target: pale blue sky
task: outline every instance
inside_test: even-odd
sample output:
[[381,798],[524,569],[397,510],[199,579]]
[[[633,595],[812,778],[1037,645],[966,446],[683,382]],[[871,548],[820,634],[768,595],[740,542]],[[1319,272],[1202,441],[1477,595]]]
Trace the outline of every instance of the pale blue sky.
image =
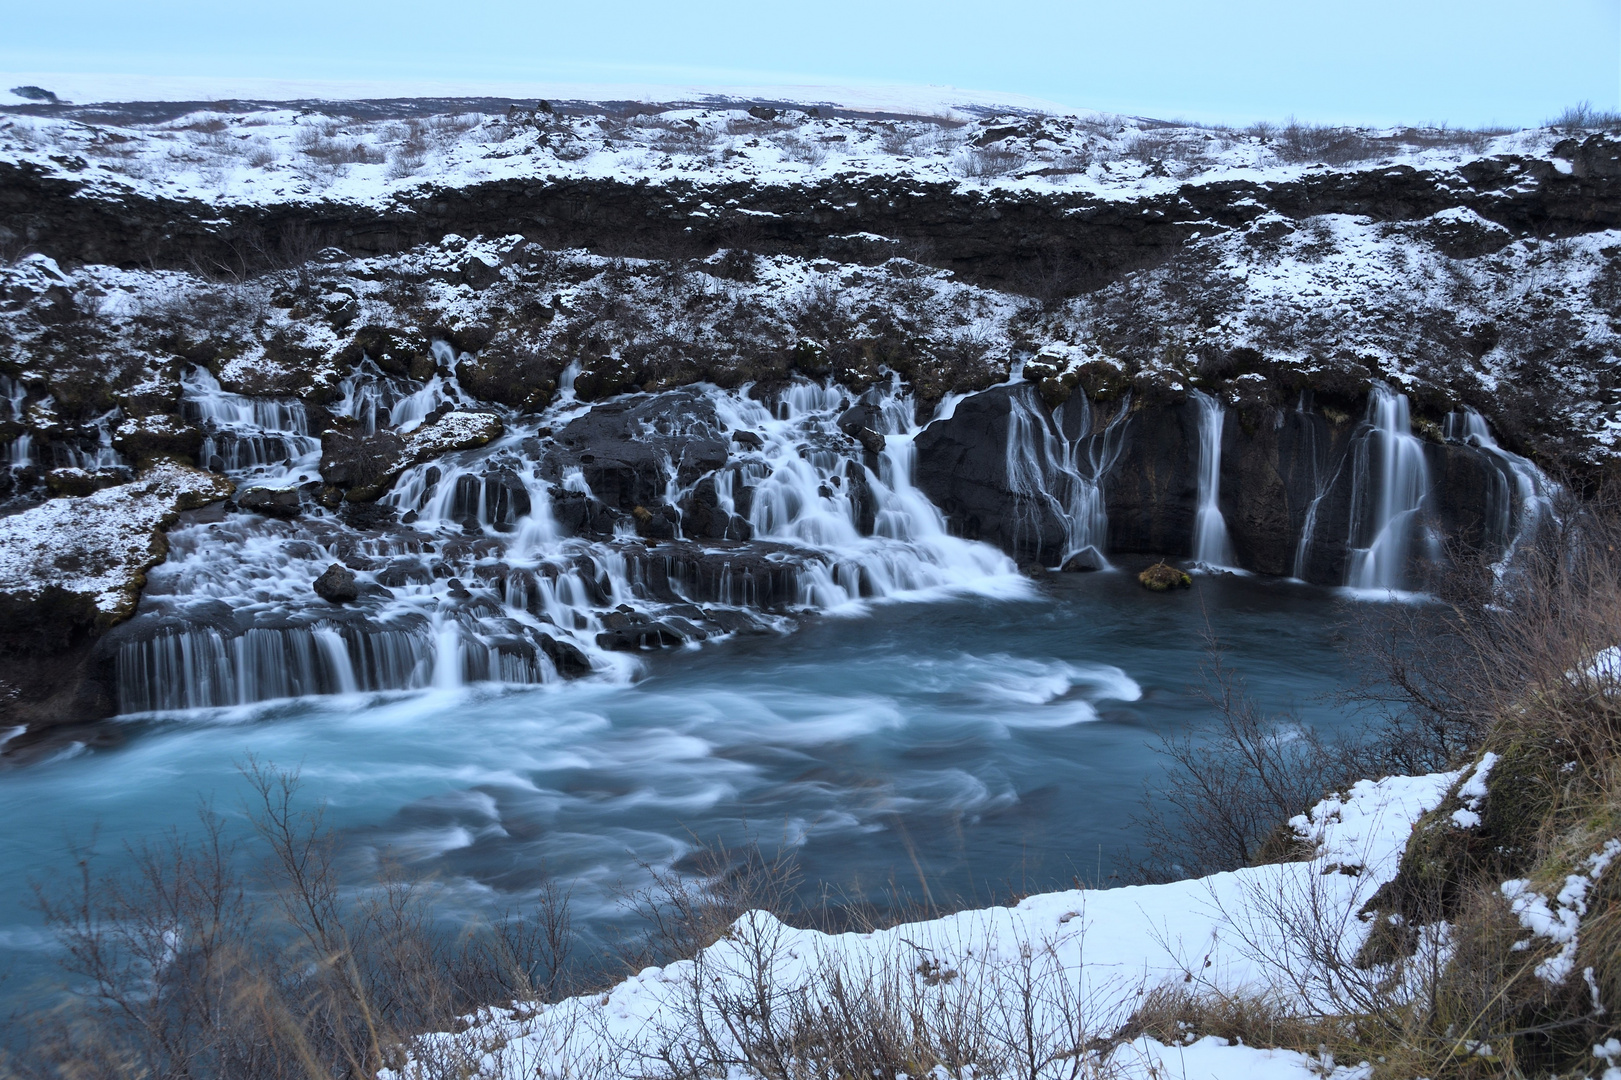
[[772,5],[753,0],[687,3],[665,0],[427,3],[420,0],[225,0],[0,0],[0,70],[341,79],[396,78],[738,84],[832,81],[934,84],[1029,95],[1073,106],[1156,116],[1242,122],[1290,115],[1321,122],[1423,122],[1533,124],[1579,100],[1621,109],[1621,0],[1361,0],[1357,2],[1140,0],[1134,3],[834,0]]

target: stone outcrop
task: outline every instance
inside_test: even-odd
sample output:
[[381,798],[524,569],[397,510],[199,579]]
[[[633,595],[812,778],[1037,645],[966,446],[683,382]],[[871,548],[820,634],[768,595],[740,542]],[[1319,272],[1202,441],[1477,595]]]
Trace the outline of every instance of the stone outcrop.
[[39,727],[96,719],[111,713],[116,704],[110,658],[94,648],[98,637],[133,613],[148,570],[163,560],[168,550],[165,533],[185,511],[229,497],[234,486],[226,478],[164,460],[145,471],[137,480],[78,497],[61,497],[0,520],[0,671],[5,693],[0,693],[0,724]]

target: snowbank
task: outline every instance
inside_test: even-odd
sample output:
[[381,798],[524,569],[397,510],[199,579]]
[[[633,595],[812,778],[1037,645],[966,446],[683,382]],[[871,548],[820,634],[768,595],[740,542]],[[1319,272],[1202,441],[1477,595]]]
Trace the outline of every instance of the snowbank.
[[[690,961],[644,970],[604,994],[570,999],[536,1011],[493,1009],[474,1019],[468,1036],[434,1036],[488,1047],[480,1075],[647,1075],[671,1048],[733,1039],[737,1031],[711,1019],[718,1002],[749,1000],[765,985],[780,1004],[805,987],[814,995],[835,972],[850,986],[871,986],[898,977],[908,985],[888,990],[944,1009],[969,1003],[994,1025],[1018,1012],[1015,1025],[1084,1046],[1090,1034],[1112,1034],[1135,1010],[1144,993],[1164,985],[1227,991],[1278,987],[1278,963],[1291,965],[1291,988],[1308,992],[1334,975],[1312,970],[1277,918],[1281,905],[1305,901],[1354,950],[1366,929],[1356,913],[1376,889],[1393,876],[1414,822],[1441,802],[1461,772],[1361,782],[1291,822],[1317,853],[1308,861],[1245,869],[1176,883],[1095,891],[1076,890],[1031,896],[1013,907],[976,910],[872,933],[831,935],[788,927],[764,912],[747,913],[724,938]],[[1259,1050],[1208,1037],[1174,1047],[1142,1036],[1113,1049],[1110,1065],[1127,1077],[1358,1077],[1368,1072],[1288,1051]],[[1048,989],[1033,995],[1022,990],[1034,981]]]

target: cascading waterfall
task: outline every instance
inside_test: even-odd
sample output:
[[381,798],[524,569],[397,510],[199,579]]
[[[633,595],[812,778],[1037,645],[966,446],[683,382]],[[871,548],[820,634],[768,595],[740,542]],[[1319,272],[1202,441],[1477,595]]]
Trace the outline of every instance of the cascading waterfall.
[[[758,432],[762,446],[743,457],[740,479],[749,490],[749,521],[756,539],[796,545],[817,554],[799,573],[799,602],[808,607],[835,608],[863,598],[895,597],[942,589],[966,589],[1002,593],[1020,589],[1015,565],[996,549],[950,536],[941,513],[913,486],[914,440],[923,427],[915,422],[913,399],[900,391],[897,378],[868,412],[884,442],[875,473],[835,437],[837,417],[849,403],[841,389],[800,382],[785,389],[773,411],[743,394],[716,394],[716,414],[730,427]],[[728,509],[737,505],[734,489],[723,496]],[[865,535],[860,523],[870,513],[872,535]]]
[[199,457],[202,465],[260,485],[270,485],[295,473],[313,477],[317,471],[321,448],[319,439],[310,434],[305,405],[295,400],[251,397],[225,392],[214,376],[204,368],[196,367],[184,377],[182,410],[187,419],[200,425],[206,433]]
[[1472,446],[1488,457],[1497,467],[1493,472],[1494,483],[1487,496],[1486,542],[1497,547],[1502,554],[1493,567],[1499,578],[1508,570],[1516,553],[1527,538],[1533,537],[1541,523],[1552,516],[1554,485],[1528,460],[1498,446],[1484,418],[1475,409],[1467,408],[1447,415],[1444,430],[1445,437]]
[[[8,376],[0,375],[0,405],[6,421],[17,422],[24,420],[26,413],[26,387]],[[25,468],[32,464],[32,435],[26,432],[6,444],[6,462],[13,469]]]
[[[578,466],[544,481],[545,443],[535,432],[578,418],[590,408],[565,398],[542,420],[507,415],[507,434],[482,448],[454,453],[406,470],[382,501],[401,516],[402,525],[365,531],[346,525],[340,515],[313,508],[292,522],[237,513],[216,524],[175,529],[169,559],[151,573],[139,616],[121,629],[117,667],[124,712],[225,706],[296,695],[452,688],[475,682],[540,683],[558,678],[562,665],[628,675],[636,662],[597,641],[629,618],[643,619],[656,641],[681,629],[696,603],[731,609],[843,607],[859,600],[910,597],[945,590],[1022,595],[1029,587],[1010,559],[992,547],[951,537],[938,510],[913,486],[914,404],[896,383],[871,393],[871,422],[886,441],[874,462],[838,430],[839,416],[852,404],[846,391],[801,381],[784,388],[769,405],[739,391],[702,390],[721,427],[708,436],[750,431],[758,441],[708,476],[726,513],[743,513],[754,536],[776,553],[758,556],[678,541],[654,550],[632,533],[603,542],[562,535],[554,517],[552,484],[569,497],[594,496]],[[240,399],[200,372],[188,382],[188,411],[211,431],[265,439],[266,454],[231,456],[223,468],[240,482],[291,473],[317,476],[319,443],[303,453],[308,423],[297,403]],[[460,391],[449,378],[411,394],[365,361],[346,381],[333,411],[365,425],[412,425]],[[339,610],[314,597],[309,583],[333,561],[348,562],[361,583],[362,599]],[[694,490],[665,454],[663,494],[673,507]]]
[[1366,426],[1354,449],[1347,583],[1351,588],[1389,592],[1402,590],[1407,584],[1407,562],[1413,536],[1420,526],[1420,512],[1431,483],[1421,441],[1412,434],[1408,399],[1377,383],[1370,392]]
[[1041,535],[1036,515],[1044,510],[1062,523],[1065,544],[1057,565],[1084,565],[1093,569],[1109,569],[1105,551],[1108,521],[1100,483],[1119,455],[1124,421],[1129,412],[1129,398],[1101,433],[1095,434],[1090,403],[1079,389],[1049,414],[1036,403],[1034,388],[1026,384],[1009,395],[1010,411],[1006,449],[1006,472],[1009,489],[1020,503],[1016,528]]
[[1193,550],[1194,561],[1201,566],[1211,568],[1229,568],[1235,561],[1224,517],[1219,507],[1222,437],[1225,420],[1225,409],[1217,398],[1194,390],[1192,395],[1199,412],[1199,443],[1197,505]]

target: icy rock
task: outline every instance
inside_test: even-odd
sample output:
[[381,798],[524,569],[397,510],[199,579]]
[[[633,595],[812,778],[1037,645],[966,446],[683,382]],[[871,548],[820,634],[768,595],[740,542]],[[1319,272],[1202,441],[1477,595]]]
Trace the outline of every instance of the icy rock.
[[112,432],[113,447],[126,457],[138,460],[164,455],[189,457],[195,454],[202,438],[202,432],[173,415],[155,415],[125,420]]
[[1103,569],[1100,559],[1096,552],[1092,550],[1088,550],[1072,555],[1063,562],[1061,568],[1062,572],[1089,572]]
[[462,280],[474,290],[482,291],[500,280],[501,264],[497,257],[483,253],[478,253],[469,256],[463,263],[461,269]]
[[335,604],[342,604],[355,601],[359,596],[358,586],[354,573],[340,563],[332,563],[313,583],[314,591],[325,600]]

